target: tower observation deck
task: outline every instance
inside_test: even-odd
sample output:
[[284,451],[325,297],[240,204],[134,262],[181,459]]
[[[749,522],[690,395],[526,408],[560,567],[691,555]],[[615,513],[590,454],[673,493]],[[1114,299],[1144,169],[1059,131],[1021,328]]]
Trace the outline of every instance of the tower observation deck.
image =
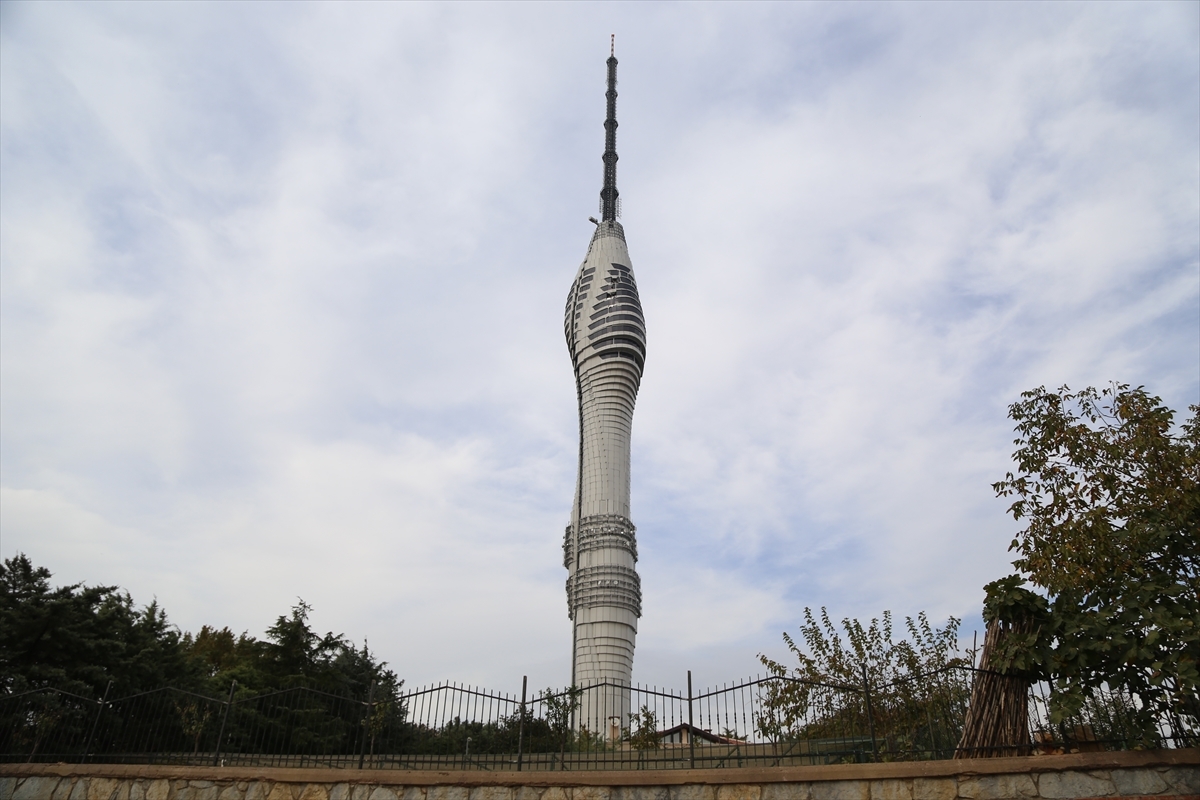
[[565,334],[576,377],[580,436],[576,490],[563,547],[569,617],[573,622],[572,684],[584,689],[604,683],[609,688],[585,691],[575,725],[597,733],[629,725],[631,676],[638,619],[642,616],[640,579],[635,567],[637,559],[636,530],[630,518],[630,440],[634,407],[646,356],[646,334],[643,314],[622,225],[616,181],[616,82],[617,60],[613,53],[607,61],[607,81],[603,186],[600,197],[600,215],[585,258],[571,286],[565,309]]

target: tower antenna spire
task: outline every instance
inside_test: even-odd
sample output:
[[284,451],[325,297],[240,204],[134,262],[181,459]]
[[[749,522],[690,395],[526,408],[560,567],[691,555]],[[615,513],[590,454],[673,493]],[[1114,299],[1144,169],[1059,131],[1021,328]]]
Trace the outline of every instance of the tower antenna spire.
[[601,219],[605,222],[615,221],[619,213],[619,193],[616,186],[616,165],[618,158],[616,150],[616,136],[617,60],[615,56],[615,33],[610,38],[610,57],[607,61],[606,119],[604,125],[606,133],[605,138],[605,150],[603,155],[604,169],[604,180],[601,195]]

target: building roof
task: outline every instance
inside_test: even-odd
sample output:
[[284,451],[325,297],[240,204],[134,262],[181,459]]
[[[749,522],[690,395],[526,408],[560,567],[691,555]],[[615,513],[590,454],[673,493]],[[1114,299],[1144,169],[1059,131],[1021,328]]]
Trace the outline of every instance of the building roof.
[[713,744],[725,744],[730,745],[745,744],[745,741],[723,736],[716,735],[707,730],[698,729],[687,723],[682,723],[669,729],[657,732],[658,737],[662,739],[687,730],[696,738],[704,740]]

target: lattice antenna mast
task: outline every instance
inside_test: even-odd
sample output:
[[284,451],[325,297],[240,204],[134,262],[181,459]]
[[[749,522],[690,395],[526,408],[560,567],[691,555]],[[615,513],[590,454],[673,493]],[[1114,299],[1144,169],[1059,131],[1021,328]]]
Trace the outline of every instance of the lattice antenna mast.
[[618,158],[616,150],[616,132],[617,66],[618,62],[615,56],[615,33],[610,41],[610,57],[607,61],[607,110],[605,124],[605,151],[603,156],[604,168],[604,181],[601,193],[601,221],[615,221],[620,214],[619,193],[616,186],[616,166]]

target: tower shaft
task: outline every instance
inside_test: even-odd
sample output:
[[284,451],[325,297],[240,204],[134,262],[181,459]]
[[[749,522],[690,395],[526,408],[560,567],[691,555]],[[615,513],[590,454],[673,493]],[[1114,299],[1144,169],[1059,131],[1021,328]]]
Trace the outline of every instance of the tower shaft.
[[[597,733],[609,731],[616,718],[620,727],[628,727],[632,667],[638,620],[641,615],[641,586],[637,570],[636,530],[630,518],[630,440],[634,408],[646,356],[645,323],[622,225],[618,221],[615,138],[616,56],[608,58],[608,79],[604,187],[601,193],[602,215],[568,295],[563,326],[576,377],[580,438],[576,491],[564,540],[568,613],[573,622],[572,684],[585,689],[576,726]],[[599,683],[609,683],[610,689],[585,691]]]

